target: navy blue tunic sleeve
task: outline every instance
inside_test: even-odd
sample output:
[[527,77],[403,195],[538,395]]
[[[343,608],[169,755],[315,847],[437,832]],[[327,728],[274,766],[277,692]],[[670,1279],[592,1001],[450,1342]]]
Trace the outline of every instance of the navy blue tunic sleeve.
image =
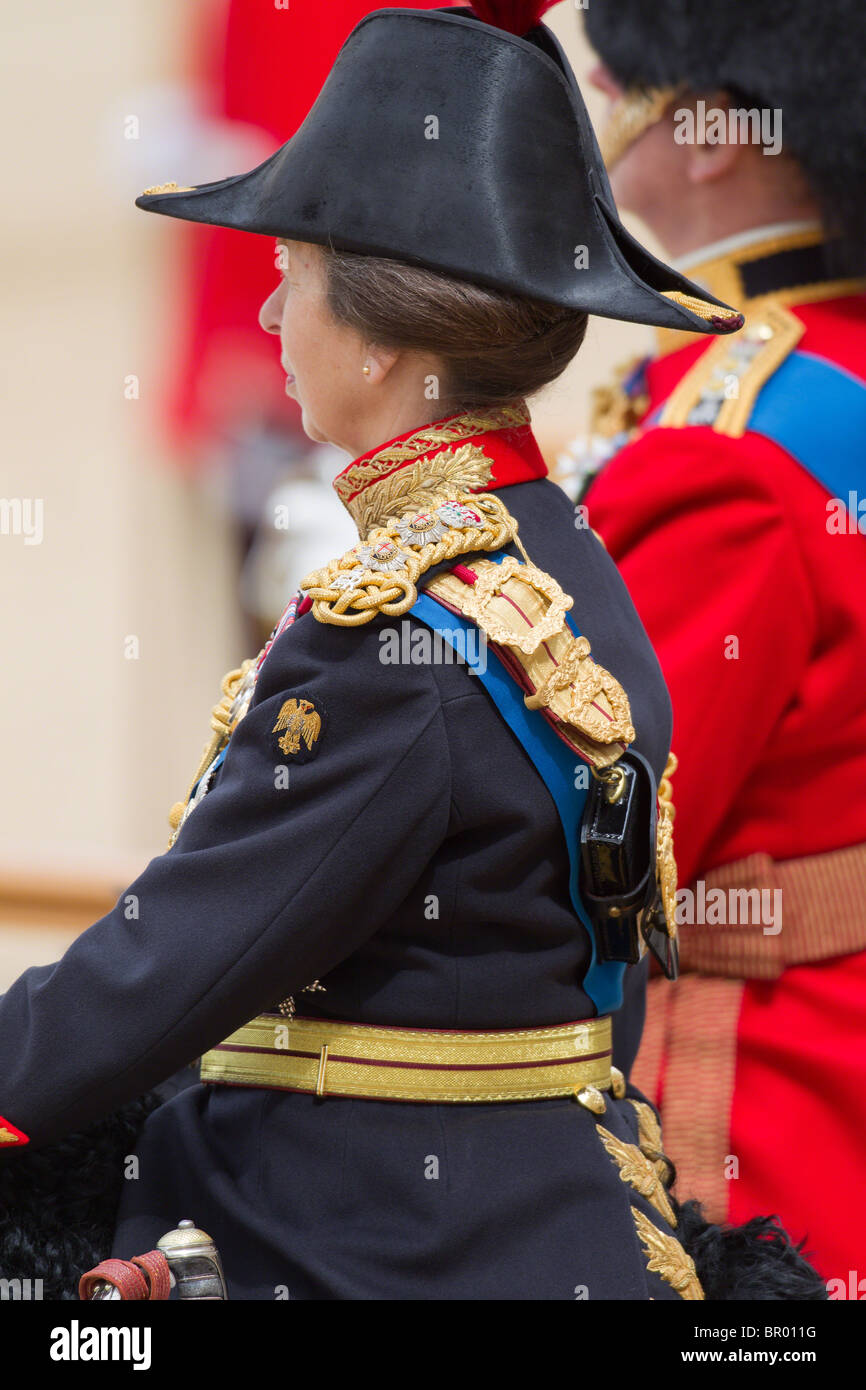
[[[57,964],[26,971],[0,1000],[0,1113],[40,1144],[100,1117],[163,1080],[263,1010],[315,980],[350,955],[405,898],[447,832],[451,790],[449,758],[438,689],[429,666],[380,662],[379,621],[363,628],[335,630],[306,615],[281,636],[264,663],[250,710],[237,727],[215,786],[188,817],[172,849],[151,861],[110,912],[75,941]],[[320,722],[315,739],[286,736],[279,726],[285,703],[306,701]]]

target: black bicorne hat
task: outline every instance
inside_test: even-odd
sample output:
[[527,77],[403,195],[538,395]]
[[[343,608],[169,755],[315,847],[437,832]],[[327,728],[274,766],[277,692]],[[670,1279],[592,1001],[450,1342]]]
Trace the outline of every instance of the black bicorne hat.
[[182,219],[398,259],[486,286],[607,317],[695,332],[726,333],[742,327],[742,317],[651,255],[621,226],[598,146],[571,67],[552,32],[537,21],[551,0],[477,0],[477,14],[468,8],[375,10],[349,34],[313,107],[296,134],[261,165],[246,173],[186,190],[165,184],[137,198],[138,207]]
[[782,149],[795,156],[821,206],[827,231],[841,238],[839,252],[848,268],[860,274],[866,267],[866,80],[863,73],[866,48],[866,5],[863,0],[732,0],[668,0],[655,6],[644,0],[591,0],[583,17],[590,44],[624,88],[687,88],[695,94],[728,91],[738,107],[781,110]]

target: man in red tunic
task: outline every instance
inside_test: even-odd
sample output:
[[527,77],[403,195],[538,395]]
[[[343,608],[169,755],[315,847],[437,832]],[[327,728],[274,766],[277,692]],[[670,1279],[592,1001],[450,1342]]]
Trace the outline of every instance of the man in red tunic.
[[586,512],[617,562],[658,653],[673,699],[682,978],[650,984],[647,1027],[633,1078],[661,1107],[667,1150],[678,1166],[680,1198],[700,1192],[715,1219],[739,1222],[773,1209],[795,1236],[804,1237],[833,1297],[866,1298],[866,1212],[857,1198],[866,1170],[866,283],[866,118],[862,66],[866,13],[856,0],[832,0],[817,9],[805,0],[752,0],[746,12],[704,0],[650,7],[628,0],[592,0],[586,30],[602,62],[592,76],[613,101],[603,141],[618,203],[642,216],[688,276],[747,315],[743,332],[721,341],[661,329],[655,357],[624,370],[617,386],[597,393],[592,443],[583,463]]

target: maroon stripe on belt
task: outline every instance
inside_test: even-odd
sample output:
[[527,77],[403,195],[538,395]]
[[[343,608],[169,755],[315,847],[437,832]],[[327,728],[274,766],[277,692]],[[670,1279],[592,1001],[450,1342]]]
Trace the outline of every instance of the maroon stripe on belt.
[[[328,1053],[328,1063],[339,1062],[380,1067],[388,1067],[417,1070],[454,1071],[494,1071],[570,1065],[576,1062],[604,1059],[611,1056],[613,1051],[609,1050],[585,1055],[525,1062],[478,1064],[443,1064],[362,1058]],[[292,1057],[319,1060],[319,1051],[314,1052],[230,1044],[223,1043],[210,1050]]]

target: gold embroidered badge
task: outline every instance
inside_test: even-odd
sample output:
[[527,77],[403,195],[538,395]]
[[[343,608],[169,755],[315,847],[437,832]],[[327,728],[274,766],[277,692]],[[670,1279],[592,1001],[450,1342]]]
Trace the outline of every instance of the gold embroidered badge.
[[[288,756],[299,757],[300,761],[305,761],[317,751],[315,746],[322,730],[322,716],[311,701],[293,698],[284,702],[280,710],[272,732],[284,731],[277,743],[282,752]],[[302,739],[306,749],[306,755],[301,746]]]

